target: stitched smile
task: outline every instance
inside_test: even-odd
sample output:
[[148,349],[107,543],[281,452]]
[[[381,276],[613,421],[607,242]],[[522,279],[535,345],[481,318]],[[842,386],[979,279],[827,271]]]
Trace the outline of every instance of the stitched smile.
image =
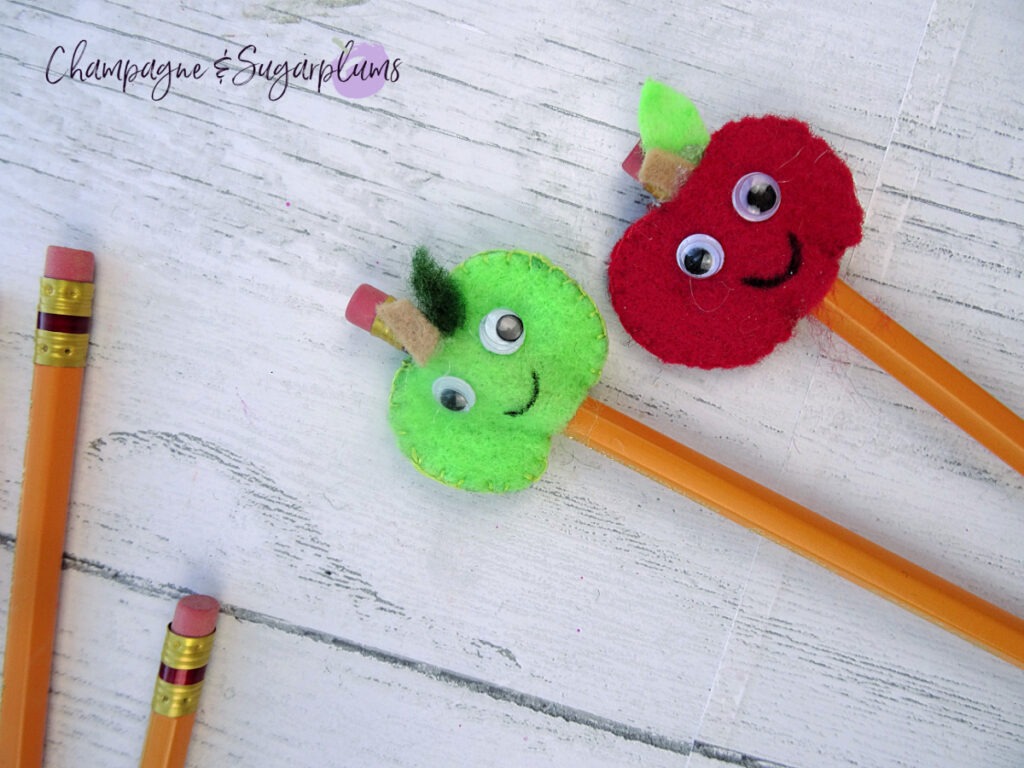
[[789,263],[785,271],[770,277],[759,277],[753,276],[741,278],[741,283],[751,287],[768,289],[778,287],[796,275],[802,265],[802,247],[797,237],[792,233],[788,233],[791,253]]
[[540,392],[539,381],[539,377],[536,371],[531,371],[532,381],[532,392],[530,398],[526,404],[517,409],[505,411],[505,415],[514,416],[520,416],[526,413],[536,402]]

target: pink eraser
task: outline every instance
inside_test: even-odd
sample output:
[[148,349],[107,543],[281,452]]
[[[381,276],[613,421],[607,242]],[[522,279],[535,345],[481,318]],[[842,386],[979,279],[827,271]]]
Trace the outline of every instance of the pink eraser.
[[635,179],[639,178],[640,169],[642,165],[644,154],[640,142],[638,142],[633,149],[622,162],[622,167],[625,172]]
[[347,305],[345,312],[345,316],[348,321],[366,331],[370,331],[376,316],[376,310],[378,306],[389,298],[388,294],[368,284],[361,284],[354,292]]
[[89,251],[75,249],[52,245],[47,247],[44,271],[44,277],[62,280],[81,282],[93,282],[94,277],[95,259],[94,254]]
[[215,598],[205,595],[189,595],[179,600],[171,624],[171,630],[176,634],[187,637],[204,637],[212,633],[215,629],[220,606]]

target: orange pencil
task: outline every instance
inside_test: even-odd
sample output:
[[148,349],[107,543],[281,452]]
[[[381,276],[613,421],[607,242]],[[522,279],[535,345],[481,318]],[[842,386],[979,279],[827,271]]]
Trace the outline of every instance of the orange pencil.
[[814,313],[817,318],[1013,468],[1024,475],[1024,421],[965,375],[841,280],[836,280],[832,289]]
[[184,765],[207,666],[212,650],[219,604],[213,597],[202,595],[190,595],[179,601],[165,637],[152,703],[152,711],[139,768],[177,768]]
[[1024,619],[1017,617],[863,537],[591,398],[587,398],[565,430],[565,434],[764,536],[964,638],[1024,669]]
[[[567,425],[564,434],[796,552],[843,577],[960,636],[1019,667],[1024,668],[1024,620],[855,533],[597,401],[587,397]],[[376,315],[376,307],[394,299],[369,285],[359,287],[345,311],[350,322],[397,348],[403,348],[393,332]]]
[[42,764],[48,696],[68,503],[84,369],[87,353],[93,293],[94,257],[91,252],[53,246],[48,248],[41,287],[35,344],[34,370],[20,512],[18,522],[8,620],[2,695],[0,699],[0,768],[29,768]]

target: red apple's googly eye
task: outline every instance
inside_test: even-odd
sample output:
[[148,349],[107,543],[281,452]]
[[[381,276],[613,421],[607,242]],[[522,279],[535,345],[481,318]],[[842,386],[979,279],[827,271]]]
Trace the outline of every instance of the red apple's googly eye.
[[441,376],[432,383],[432,395],[441,406],[451,411],[462,412],[470,410],[475,403],[475,393],[473,389],[467,382],[460,378],[451,376]]
[[496,354],[507,355],[514,353],[522,346],[525,336],[525,331],[522,319],[512,310],[505,308],[496,308],[488,313],[481,321],[479,328],[479,334],[481,342],[486,349]]
[[735,210],[742,218],[752,222],[762,222],[772,217],[778,210],[781,200],[781,192],[778,184],[771,176],[758,172],[746,174],[738,181],[733,189],[732,202]]
[[677,264],[682,271],[689,276],[696,279],[702,279],[710,277],[718,272],[724,264],[725,254],[721,244],[714,238],[708,235],[697,233],[689,236],[682,240],[677,248],[676,255]]

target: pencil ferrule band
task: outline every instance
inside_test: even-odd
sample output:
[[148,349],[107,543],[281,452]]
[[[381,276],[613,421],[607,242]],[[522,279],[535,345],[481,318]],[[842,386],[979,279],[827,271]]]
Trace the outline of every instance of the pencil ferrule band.
[[92,305],[94,293],[94,284],[43,277],[40,286],[39,311],[43,313],[89,317],[92,313]]
[[154,690],[152,706],[152,711],[157,714],[173,718],[180,717],[194,713],[197,709],[203,684],[202,680],[192,685],[176,685],[157,678]]
[[394,335],[392,331],[379,319],[375,318],[371,327],[370,334],[400,349],[403,347]]
[[161,656],[161,663],[166,667],[177,670],[192,670],[207,666],[210,657],[215,633],[202,637],[189,637],[177,634],[168,628]]
[[88,352],[89,334],[66,333],[37,329],[35,335],[35,351],[34,360],[35,364],[57,367],[85,367]]

